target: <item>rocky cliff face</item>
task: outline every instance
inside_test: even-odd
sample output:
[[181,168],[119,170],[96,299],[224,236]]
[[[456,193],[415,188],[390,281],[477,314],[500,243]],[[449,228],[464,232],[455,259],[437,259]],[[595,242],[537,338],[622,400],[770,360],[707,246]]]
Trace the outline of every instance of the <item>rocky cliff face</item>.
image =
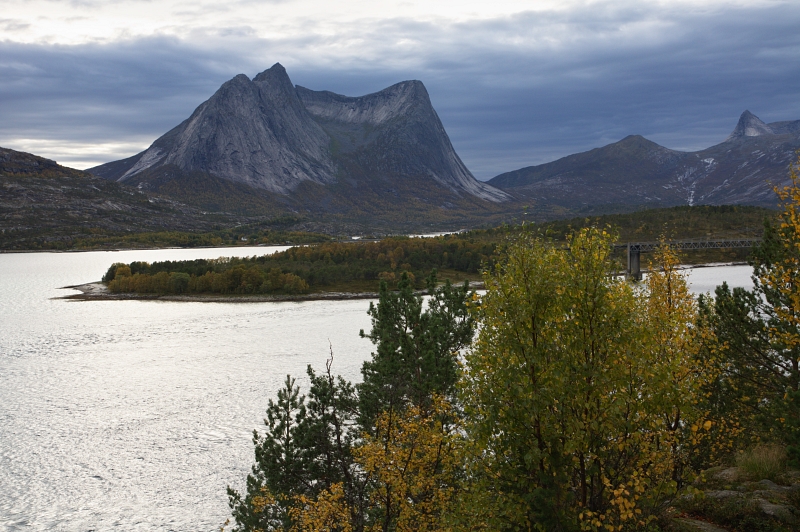
[[456,194],[466,193],[490,201],[499,202],[510,198],[504,193],[476,180],[457,155],[431,102],[424,86],[420,81],[406,81],[392,86],[379,92],[360,97],[348,97],[325,91],[314,91],[297,86],[297,94],[308,111],[333,139],[336,156],[345,160],[343,166],[352,168],[352,173],[382,178],[388,182],[403,179],[432,180]]
[[313,121],[300,102],[283,67],[279,63],[252,80],[241,74],[227,82],[207,101],[200,105],[188,119],[153,143],[149,149],[135,157],[127,170],[112,162],[89,170],[93,173],[125,183],[145,170],[166,165],[174,165],[185,171],[201,171],[226,179],[282,194],[290,193],[300,182],[308,180],[319,183],[330,183],[336,173],[328,149],[330,140],[324,131]]
[[188,119],[158,139],[145,151],[131,158],[102,165],[88,170],[96,175],[131,184],[150,170],[171,165],[185,172],[201,172],[282,195],[292,195],[301,183],[328,185],[347,182],[355,189],[367,182],[383,181],[390,188],[400,180],[405,191],[417,180],[433,181],[444,191],[456,197],[465,195],[496,202],[510,199],[506,194],[476,180],[456,154],[421,82],[411,81],[400,83],[374,94],[355,98],[293,86],[284,68],[278,63],[252,79],[240,75],[227,82],[207,101],[200,105]]
[[795,152],[800,146],[800,121],[765,123],[748,111],[744,111],[730,136],[721,144],[696,152],[680,152],[667,149],[639,136],[632,136],[610,145],[587,152],[569,156],[554,162],[502,174],[489,181],[491,185],[537,205],[554,205],[571,210],[614,210],[687,204],[746,204],[775,208],[778,201],[772,187],[788,184],[788,167],[796,158]]

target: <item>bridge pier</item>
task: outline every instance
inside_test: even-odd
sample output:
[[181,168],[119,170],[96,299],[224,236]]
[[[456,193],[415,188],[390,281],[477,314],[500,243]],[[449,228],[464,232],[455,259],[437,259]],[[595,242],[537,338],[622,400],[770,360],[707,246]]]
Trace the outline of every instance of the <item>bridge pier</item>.
[[642,278],[640,263],[640,254],[641,252],[638,246],[628,243],[627,250],[628,265],[627,269],[629,276],[639,282]]

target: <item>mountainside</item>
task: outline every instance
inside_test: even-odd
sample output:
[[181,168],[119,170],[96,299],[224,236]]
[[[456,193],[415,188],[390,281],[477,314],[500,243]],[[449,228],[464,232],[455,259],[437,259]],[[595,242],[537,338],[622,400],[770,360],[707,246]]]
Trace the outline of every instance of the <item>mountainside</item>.
[[[284,68],[277,64],[252,79],[239,75],[227,82],[208,100],[200,105],[189,118],[158,139],[146,150],[132,157],[88,169],[95,175],[146,189],[161,190],[166,184],[162,168],[170,168],[169,174],[182,181],[181,188],[186,189],[199,174],[251,187],[257,195],[272,203],[285,205],[288,209],[332,212],[371,211],[371,205],[382,196],[393,196],[394,209],[402,210],[407,202],[427,205],[427,209],[447,209],[466,201],[471,209],[482,206],[492,211],[491,204],[511,199],[506,194],[475,179],[456,154],[421,82],[413,81],[402,82],[377,93],[355,98],[293,86]],[[160,175],[160,179],[152,179],[153,171]]]
[[788,184],[788,166],[796,159],[795,151],[800,148],[800,120],[766,124],[748,111],[744,111],[730,136],[721,144],[696,152],[681,152],[667,149],[640,136],[629,136],[614,144],[566,157],[553,162],[501,174],[490,180],[490,184],[536,206],[553,205],[572,211],[618,211],[638,208],[687,204],[696,205],[748,204],[774,208],[778,202],[772,187]]
[[432,106],[426,89],[420,81],[406,81],[392,86],[377,93],[355,98],[324,91],[314,91],[298,86],[297,93],[309,113],[330,136],[333,142],[332,150],[341,167],[349,177],[382,178],[388,183],[396,182],[405,178],[430,179],[456,193],[466,193],[485,200],[499,202],[509,199],[504,193],[476,180],[457,155],[438,116]]
[[70,248],[75,240],[110,233],[119,234],[150,231],[198,231],[215,229],[221,226],[231,226],[249,221],[242,217],[210,215],[197,209],[164,197],[130,188],[81,171],[61,166],[53,161],[23,152],[0,148],[0,249]]

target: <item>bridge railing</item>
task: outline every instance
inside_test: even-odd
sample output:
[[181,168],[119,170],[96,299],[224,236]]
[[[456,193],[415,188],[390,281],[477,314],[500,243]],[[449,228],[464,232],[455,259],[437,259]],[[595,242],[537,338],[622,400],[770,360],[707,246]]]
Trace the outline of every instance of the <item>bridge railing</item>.
[[628,275],[638,280],[641,279],[640,253],[644,252],[652,252],[662,245],[666,245],[674,249],[681,250],[712,249],[735,248],[750,248],[761,242],[761,239],[753,238],[743,238],[741,239],[701,240],[690,240],[657,242],[631,242],[615,245],[614,249],[627,251],[627,271]]

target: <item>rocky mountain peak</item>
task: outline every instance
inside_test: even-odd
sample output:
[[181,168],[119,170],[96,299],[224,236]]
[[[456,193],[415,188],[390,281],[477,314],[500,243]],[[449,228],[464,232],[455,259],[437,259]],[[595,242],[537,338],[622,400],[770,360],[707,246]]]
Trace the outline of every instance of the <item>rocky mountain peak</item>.
[[764,122],[748,110],[745,110],[742,114],[735,128],[727,140],[731,140],[743,137],[754,137],[764,135],[774,134],[774,131]]
[[280,63],[277,63],[270,68],[258,74],[253,81],[268,98],[277,98],[284,101],[297,99],[294,93],[294,87],[285,69]]
[[268,69],[260,73],[253,78],[253,82],[261,82],[276,79],[284,80],[289,81],[289,77],[287,72],[283,66],[278,62],[277,62]]
[[299,86],[295,87],[297,94],[310,114],[317,118],[325,120],[334,120],[342,123],[380,125],[398,116],[406,116],[413,111],[428,113],[433,111],[429,96],[422,82],[415,80],[411,80],[398,83],[378,92],[358,97],[348,97],[328,91],[315,91]]
[[358,97],[349,97],[326,91],[314,91],[293,85],[284,67],[277,63],[252,79],[240,74],[224,84],[184,122],[154,142],[149,149],[133,157],[91,169],[96,175],[124,182],[135,181],[137,175],[161,166],[172,165],[185,172],[199,172],[283,195],[293,194],[301,183],[309,181],[321,185],[344,183],[355,188],[361,186],[392,193],[401,181],[411,196],[434,185],[449,199],[473,196],[494,202],[510,199],[508,195],[476,180],[455,152],[422,82],[415,80],[403,81],[378,92]]

